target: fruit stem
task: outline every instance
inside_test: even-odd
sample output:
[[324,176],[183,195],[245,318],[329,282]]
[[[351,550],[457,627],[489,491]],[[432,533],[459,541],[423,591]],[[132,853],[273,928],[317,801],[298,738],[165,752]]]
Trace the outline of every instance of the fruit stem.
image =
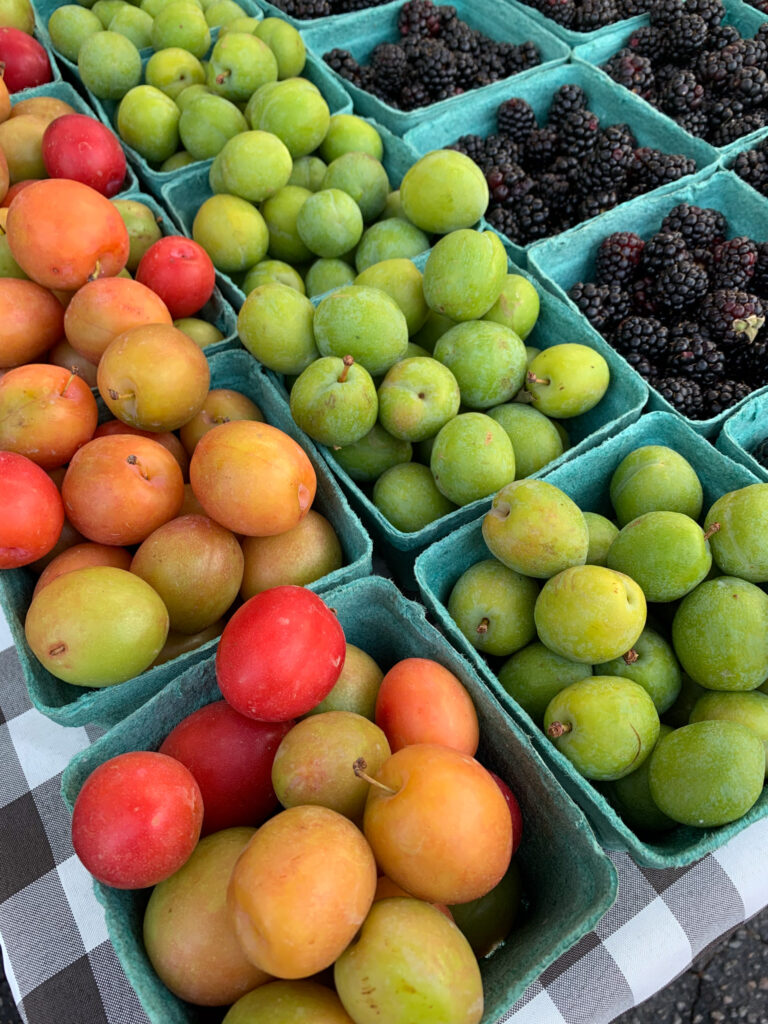
[[121,401],[126,399],[130,399],[135,397],[135,393],[120,393],[113,389],[111,387],[108,391],[109,397],[114,401]]
[[339,384],[340,383],[346,382],[350,367],[354,364],[354,358],[350,355],[344,355],[343,360],[344,367],[338,379]]
[[541,378],[536,375],[535,372],[529,370],[526,375],[526,378],[529,383],[534,383],[542,385],[551,385],[551,379],[547,378]]
[[130,465],[134,465],[139,466],[139,471],[142,476],[145,480],[149,480],[149,476],[139,464],[138,456],[132,454],[126,457],[126,462]]
[[69,386],[73,379],[78,376],[78,372],[76,367],[72,366],[70,369],[70,376],[66,382],[63,388],[61,393],[61,397],[64,397]]
[[215,80],[218,85],[223,85],[231,75],[231,69],[226,69],[228,70],[223,71],[216,75],[216,79]]
[[383,790],[390,795],[395,796],[397,791],[390,788],[372,777],[366,773],[367,763],[363,757],[358,757],[353,764],[354,775],[359,778]]
[[101,275],[101,261],[97,260],[95,264],[94,269],[88,277],[88,281],[94,281],[98,279]]
[[476,630],[478,634],[484,635],[487,633],[489,626],[489,620],[487,617],[483,617],[481,621]]
[[572,727],[570,723],[563,723],[556,721],[551,723],[547,730],[547,735],[554,740],[571,731]]
[[639,654],[633,647],[623,655],[623,659],[627,665],[634,664],[639,658]]
[[721,525],[719,522],[715,522],[704,532],[704,540],[707,541],[713,535],[721,529]]

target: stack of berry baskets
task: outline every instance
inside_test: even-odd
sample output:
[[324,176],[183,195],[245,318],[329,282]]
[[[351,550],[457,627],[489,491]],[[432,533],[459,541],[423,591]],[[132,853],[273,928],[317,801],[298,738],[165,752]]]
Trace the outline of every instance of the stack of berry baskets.
[[691,135],[709,141],[724,157],[768,133],[768,27],[759,11],[737,0],[653,0],[648,21],[629,32],[619,26],[595,42],[574,48],[574,62],[588,62],[673,120]]
[[768,284],[768,209],[762,198],[730,172],[720,171],[709,179],[662,195],[636,199],[596,221],[534,246],[528,256],[531,267],[550,288],[582,312],[596,332],[600,333],[650,385],[650,408],[678,412],[698,433],[714,438],[727,416],[753,393],[762,393],[768,384],[768,334],[764,334]]
[[616,25],[628,31],[641,24],[649,6],[649,0],[504,0],[511,5],[521,7],[544,26],[572,47],[599,39]]
[[491,195],[485,222],[509,240],[511,254],[517,265],[526,266],[528,246],[600,214],[624,201],[652,191],[675,189],[682,178],[701,180],[716,172],[718,152],[701,140],[694,139],[627,92],[610,83],[596,69],[582,65],[563,65],[542,71],[453,114],[445,114],[406,133],[405,139],[421,155],[435,148],[456,148],[471,157],[485,173]]

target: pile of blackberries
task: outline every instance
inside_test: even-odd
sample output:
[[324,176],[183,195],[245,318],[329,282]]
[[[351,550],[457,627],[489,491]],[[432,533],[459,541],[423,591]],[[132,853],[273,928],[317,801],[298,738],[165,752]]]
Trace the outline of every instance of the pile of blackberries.
[[762,195],[768,196],[768,139],[757,143],[753,147],[738,154],[732,168],[735,173]]
[[640,147],[627,124],[601,125],[598,117],[588,109],[588,98],[579,85],[571,83],[561,86],[553,95],[545,125],[540,126],[530,105],[518,96],[503,101],[497,111],[497,133],[485,138],[475,135],[462,136],[451,146],[471,157],[485,173],[491,194],[486,219],[511,240],[523,245],[562,231],[638,195],[696,171],[695,161],[681,154],[667,154],[649,147]]
[[563,27],[574,31],[587,32],[645,12],[648,5],[647,0],[522,0]]
[[723,146],[768,124],[768,22],[764,23],[753,38],[742,38],[735,26],[722,24],[725,14],[722,0],[650,0],[650,25],[638,28],[631,34],[623,48],[601,66],[613,79],[650,102],[673,119],[687,131],[717,146]]
[[768,309],[768,242],[757,242],[745,236],[730,237],[727,223],[721,211],[680,203],[665,216],[658,232],[645,241],[633,232],[617,232],[604,238],[595,255],[595,281],[574,283],[568,294],[595,327],[651,385],[682,414],[693,419],[706,419],[718,414],[768,382],[768,330],[763,330]]
[[310,20],[331,15],[349,13],[379,6],[388,0],[272,0],[275,6],[286,14],[301,20]]
[[408,0],[400,10],[398,18],[399,39],[376,45],[367,64],[360,65],[349,51],[336,48],[324,54],[325,62],[342,77],[397,109],[412,110],[465,92],[524,71],[541,63],[540,53],[532,41],[515,44],[491,39],[458,18],[455,7],[447,4],[435,4],[430,0]]

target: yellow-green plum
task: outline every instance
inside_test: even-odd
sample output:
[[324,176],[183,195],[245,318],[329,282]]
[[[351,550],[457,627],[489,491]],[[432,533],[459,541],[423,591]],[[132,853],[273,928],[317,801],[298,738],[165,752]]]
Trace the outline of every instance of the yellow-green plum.
[[294,265],[304,263],[313,259],[313,254],[302,241],[297,228],[298,215],[306,200],[313,192],[303,187],[289,184],[261,204],[260,210],[269,231],[269,255],[274,259],[279,259]]
[[610,371],[606,360],[600,353],[586,345],[565,343],[551,346],[541,351],[529,364],[526,379],[526,387],[532,396],[535,407],[544,414],[556,418],[569,418],[583,414],[598,404],[607,390],[610,382]]
[[171,47],[179,47],[187,50],[197,58],[201,58],[206,54],[211,42],[210,30],[203,13],[199,6],[186,0],[177,0],[164,6],[155,16],[152,28],[152,47],[156,51]]
[[291,157],[286,147],[277,136],[265,131],[245,131],[227,140],[215,158],[216,171],[211,170],[211,181],[215,172],[218,186],[213,191],[233,194],[254,203],[258,203],[274,195],[287,184],[292,165]]
[[327,259],[319,258],[312,263],[307,272],[305,282],[307,293],[311,298],[329,291],[355,283],[355,273],[352,267],[344,260],[339,258]]
[[331,455],[346,473],[355,481],[361,483],[372,483],[388,469],[398,464],[410,462],[414,451],[410,442],[393,437],[377,421],[369,432],[355,443],[331,451]]
[[219,35],[224,34],[229,31],[256,33],[256,30],[261,23],[260,18],[253,16],[240,16],[226,22],[221,28]]
[[465,505],[496,492],[514,479],[515,471],[514,451],[508,436],[501,426],[484,413],[470,412],[459,414],[443,426],[433,442],[430,458],[430,468],[438,488],[448,499],[458,505]]
[[409,462],[396,465],[384,471],[374,484],[373,501],[376,507],[397,530],[404,533],[416,532],[455,509],[456,505],[440,492],[429,469],[420,463]]
[[320,301],[315,311],[314,328],[316,345],[322,355],[343,357],[348,354],[374,377],[384,373],[405,354],[408,343],[408,331],[405,317],[393,299],[381,289],[352,285],[334,291]]
[[460,229],[452,232],[439,240],[431,250],[424,269],[423,285],[425,298],[431,309],[456,321],[473,320],[483,316],[498,298],[507,273],[507,256],[499,237],[493,233]]
[[[264,84],[251,95],[245,110],[245,116],[252,128],[272,133],[283,141],[293,160],[311,154],[324,139],[330,120],[330,113],[328,105],[317,87],[307,79],[296,77]],[[334,182],[329,182],[321,187],[344,187]]]
[[247,130],[248,126],[244,116],[235,104],[221,96],[206,93],[200,95],[181,112],[178,122],[178,132],[184,148],[197,160],[205,160],[216,156],[223,147],[226,141],[239,133]]
[[378,390],[380,423],[388,433],[399,439],[416,442],[435,435],[444,425],[458,413],[460,404],[459,385],[454,375],[448,367],[428,356],[400,359],[388,370]]
[[278,373],[299,374],[319,355],[314,339],[313,327],[314,307],[308,298],[289,286],[275,282],[259,286],[250,291],[238,314],[238,334],[245,347],[264,365]]
[[243,601],[272,587],[289,585],[306,586],[339,569],[343,565],[344,554],[337,534],[329,520],[314,509],[309,509],[305,516],[293,527],[279,534],[266,537],[244,537],[241,542],[245,562],[240,593]]
[[218,194],[207,199],[200,207],[193,221],[192,230],[193,239],[205,249],[217,269],[229,274],[244,271],[262,259],[266,254],[269,241],[267,227],[262,216],[254,206],[242,198],[232,195]]
[[77,4],[66,4],[55,9],[51,14],[48,21],[48,28],[53,48],[60,54],[72,62],[77,62],[80,48],[85,39],[97,32],[103,31],[104,27],[97,15],[90,10]]
[[[203,83],[197,82],[192,85],[188,85],[184,88],[174,97],[175,101],[181,112],[196,99],[204,95],[212,95],[207,87]],[[203,68],[203,75],[205,73]]]
[[497,300],[485,315],[484,319],[496,322],[510,328],[523,340],[527,338],[537,321],[540,309],[540,301],[538,292],[531,281],[519,274],[508,274]]
[[740,723],[754,732],[763,743],[766,753],[766,770],[768,774],[768,696],[758,691],[741,693],[715,692],[703,694],[693,707],[690,719],[691,723],[709,720],[726,720]]
[[[643,761],[640,767],[619,779],[605,783],[604,792],[623,820],[634,830],[655,832],[668,831],[678,824],[661,811],[654,802],[650,790],[650,773],[651,755]],[[671,726],[661,724],[657,744],[673,730]]]
[[568,659],[592,665],[608,661],[630,651],[645,626],[646,602],[641,588],[629,577],[605,567],[589,565],[577,565],[566,569],[546,581],[538,597],[534,614],[539,638],[550,649]]
[[[206,21],[210,28],[229,26],[229,31],[241,31],[232,25],[237,19],[248,18],[243,8],[232,0],[214,0],[208,3],[204,10]],[[251,31],[250,25],[241,29],[245,31]]]
[[144,945],[151,963],[163,983],[178,997],[195,1005],[226,1007],[271,978],[248,960],[238,943],[227,909],[227,886],[236,861],[256,831],[252,828],[238,827],[223,830],[207,836],[199,842],[188,861],[176,873],[154,887],[144,915],[143,926]]
[[321,188],[327,166],[325,162],[315,155],[310,155],[294,159],[292,172],[288,184],[299,186],[314,192]]
[[283,261],[266,259],[261,261],[250,268],[241,284],[241,290],[247,295],[255,288],[267,283],[279,283],[297,290],[300,294],[305,295],[305,284],[300,274],[289,264]]
[[512,655],[500,668],[498,674],[499,681],[508,694],[540,725],[548,704],[565,687],[584,678],[592,672],[591,666],[571,661],[556,654],[539,641],[534,641]]
[[172,47],[157,51],[149,58],[145,70],[145,82],[163,92],[175,101],[183,91],[193,85],[201,85],[205,78],[204,70],[199,60],[187,50],[177,47]]
[[763,791],[765,772],[765,748],[756,734],[738,722],[723,720],[695,722],[674,730],[659,741],[651,757],[649,769],[650,794],[661,811],[677,822],[694,827],[710,828],[729,823],[743,816],[755,803]]
[[510,569],[495,559],[485,559],[469,567],[454,584],[448,599],[447,610],[462,633],[475,648],[486,654],[507,657],[524,647],[533,640],[536,634],[533,612],[539,588],[535,581]]
[[290,410],[297,425],[315,440],[322,444],[341,447],[355,443],[367,434],[376,422],[378,407],[376,389],[369,372],[350,357],[325,356],[312,362],[297,378],[290,393]]
[[113,199],[112,202],[118,211],[128,231],[130,243],[130,252],[126,268],[131,272],[135,271],[145,251],[160,238],[162,234],[158,220],[149,206],[137,200],[123,199]]
[[210,91],[235,103],[246,103],[260,86],[277,80],[277,60],[267,44],[249,32],[228,32],[216,41],[206,68],[205,81]]
[[304,42],[300,34],[296,29],[281,18],[272,17],[262,19],[255,31],[258,37],[266,43],[275,55],[278,65],[278,78],[282,80],[301,74],[305,64],[306,51]]
[[173,325],[189,337],[202,348],[223,340],[223,334],[216,326],[202,319],[191,317],[176,319]]
[[630,576],[642,587],[647,601],[658,603],[670,602],[681,598],[707,577],[712,561],[710,547],[704,531],[693,519],[681,513],[666,511],[653,511],[638,517],[624,526],[607,552],[606,565]]
[[279,980],[260,986],[242,997],[228,1011],[221,1024],[297,1024],[304,1021],[313,1024],[355,1024],[344,1009],[337,995],[329,988],[314,981],[306,980],[285,981]]
[[595,512],[585,511],[583,515],[589,531],[589,546],[586,563],[605,566],[608,551],[611,545],[618,535],[620,531],[614,522]]
[[768,676],[768,595],[755,584],[731,576],[724,576],[705,581],[683,599],[676,611],[672,626],[673,646],[683,668],[695,682],[711,690],[742,691],[756,689]]
[[100,99],[120,100],[141,81],[141,58],[136,45],[123,35],[115,32],[103,31],[93,33],[82,40],[77,56],[78,70],[83,83],[87,89]]
[[322,185],[322,189],[337,188],[348,193],[359,206],[365,223],[375,220],[383,211],[390,188],[388,176],[381,162],[366,153],[350,152],[342,155],[328,165]]
[[546,734],[557,748],[573,765],[580,774],[590,779],[606,781],[620,778],[639,767],[651,752],[658,738],[660,723],[653,702],[643,687],[628,679],[612,676],[594,675],[569,685],[552,699],[545,712],[543,726]]
[[486,410],[488,414],[503,426],[510,438],[515,452],[516,466],[516,477],[520,479],[533,475],[563,453],[562,439],[552,421],[531,406],[516,402],[509,402]]
[[163,173],[177,170],[196,162],[192,155],[183,150],[180,150],[172,155],[160,164],[159,171]]
[[327,133],[319,149],[319,156],[328,164],[345,153],[353,151],[367,153],[376,159],[381,160],[383,156],[383,142],[376,128],[357,115],[349,114],[334,114],[331,118]]
[[584,565],[588,550],[588,530],[580,509],[565,492],[543,480],[516,480],[505,485],[494,497],[491,508],[483,519],[482,528],[483,539],[493,555],[510,568],[525,575],[547,580],[568,567]]
[[430,352],[433,351],[438,339],[454,325],[454,322],[447,317],[428,309],[427,316],[423,326],[414,336],[412,340],[420,345]]
[[151,40],[153,20],[147,13],[131,5],[127,5],[115,13],[108,25],[108,30],[124,35],[140,50],[151,45]]
[[383,672],[371,656],[357,646],[347,643],[345,659],[340,676],[328,696],[311,710],[307,715],[314,715],[329,711],[351,711],[374,722],[376,699],[383,677]]
[[517,862],[513,859],[507,872],[502,880],[486,895],[464,904],[456,904],[448,907],[455,923],[467,939],[477,958],[489,956],[509,935],[520,913],[522,892],[522,880]]
[[633,449],[617,466],[610,480],[610,498],[620,527],[646,512],[664,510],[680,512],[697,520],[701,512],[703,500],[702,486],[693,468],[685,458],[667,446],[649,445]]
[[362,272],[372,265],[386,260],[412,258],[429,249],[429,237],[408,221],[394,218],[379,221],[367,227],[363,234],[355,252],[355,265],[358,272]]
[[488,205],[489,193],[485,177],[479,167],[467,156],[454,150],[434,150],[420,159],[406,173],[400,185],[400,197],[404,213],[412,223],[428,233],[443,234],[474,225],[484,213]]
[[393,258],[373,264],[357,275],[354,284],[380,288],[391,296],[398,305],[405,316],[411,338],[425,323],[429,310],[424,297],[422,274],[411,260],[403,258]]
[[756,483],[722,495],[712,506],[705,519],[705,529],[714,531],[710,539],[713,556],[718,567],[725,574],[736,576],[754,583],[768,582],[768,546],[765,539],[768,534],[768,484]]
[[450,369],[458,382],[463,406],[469,409],[487,410],[512,398],[522,387],[526,370],[525,346],[519,337],[510,329],[500,324],[478,320],[470,320],[456,325],[439,338],[433,351],[434,358]]
[[362,236],[363,228],[363,221],[360,209],[355,202],[347,193],[335,188],[324,188],[308,196],[299,211],[296,221],[296,228],[302,241],[313,254],[326,258],[333,258],[341,256],[355,246]]
[[682,685],[682,676],[679,664],[672,647],[656,630],[646,626],[633,645],[632,653],[594,666],[596,674],[620,676],[631,679],[641,685],[650,695],[657,710],[660,715],[672,707],[677,699]]

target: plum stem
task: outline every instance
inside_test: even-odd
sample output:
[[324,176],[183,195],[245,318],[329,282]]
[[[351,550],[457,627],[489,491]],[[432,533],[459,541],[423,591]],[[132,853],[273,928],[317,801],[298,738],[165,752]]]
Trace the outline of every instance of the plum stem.
[[215,80],[218,85],[223,85],[231,75],[231,69],[226,69],[228,70],[223,71],[216,75],[216,79]]
[[480,623],[477,628],[476,632],[479,634],[484,635],[487,633],[490,623],[488,617],[483,617]]
[[571,731],[572,731],[572,727],[569,722],[563,723],[556,721],[551,723],[547,730],[547,735],[554,740]]
[[88,281],[94,281],[98,279],[101,275],[101,261],[97,260],[95,264],[94,269],[88,277]]
[[340,383],[346,382],[350,367],[354,364],[354,357],[348,354],[344,356],[342,361],[344,365],[344,367],[337,381]]
[[639,658],[639,654],[633,647],[623,655],[623,659],[627,665],[634,664]]
[[526,375],[527,382],[543,385],[551,385],[551,379],[547,378],[541,378],[537,376],[535,372],[529,370]]
[[392,789],[375,779],[366,773],[367,763],[363,757],[358,757],[353,764],[353,773],[359,778],[383,790],[390,795],[395,796],[397,791]]
[[130,465],[135,465],[139,467],[139,471],[142,477],[146,480],[150,479],[148,475],[140,465],[138,458],[134,453],[126,457],[126,462]]
[[61,392],[61,397],[64,397],[69,386],[73,379],[78,376],[78,372],[77,367],[73,366],[70,369],[70,375],[65,384]]
[[121,401],[127,399],[131,399],[135,397],[135,393],[120,393],[116,390],[111,388],[108,391],[109,397],[114,401]]
[[704,533],[704,540],[706,541],[721,529],[721,524],[718,522],[713,522]]

